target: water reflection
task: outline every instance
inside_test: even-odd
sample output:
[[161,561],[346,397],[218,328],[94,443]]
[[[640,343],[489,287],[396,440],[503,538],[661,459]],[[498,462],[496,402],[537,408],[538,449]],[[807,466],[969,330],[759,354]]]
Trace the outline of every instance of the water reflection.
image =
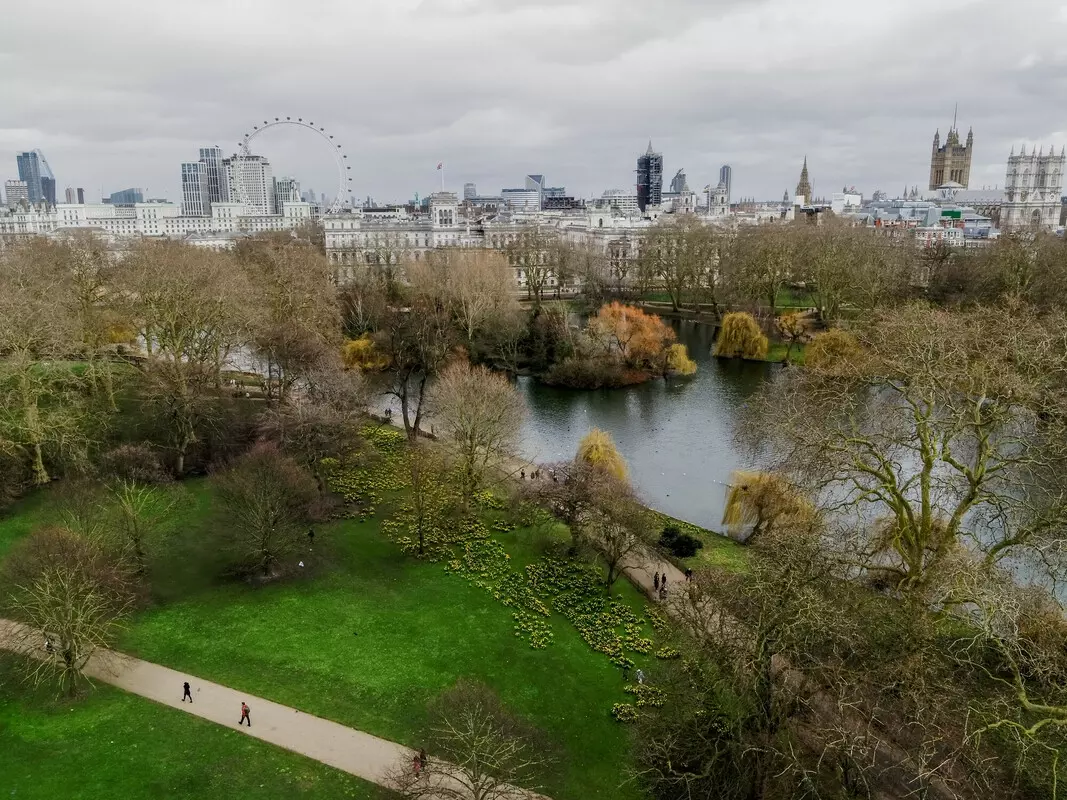
[[622,390],[575,391],[544,386],[529,378],[520,378],[518,384],[530,410],[521,441],[525,455],[545,462],[572,458],[580,439],[594,426],[610,432],[629,464],[635,486],[648,504],[674,516],[716,528],[721,518],[726,482],[732,470],[743,465],[733,443],[734,427],[741,404],[765,381],[773,365],[743,362],[721,362],[710,355],[714,332],[712,327],[689,322],[675,322],[678,337],[698,364],[698,373],[691,378],[654,381]]

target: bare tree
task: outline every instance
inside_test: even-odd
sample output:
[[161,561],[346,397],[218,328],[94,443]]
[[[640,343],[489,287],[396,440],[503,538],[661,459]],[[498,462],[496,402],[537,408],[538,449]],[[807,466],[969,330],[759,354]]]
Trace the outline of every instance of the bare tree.
[[472,367],[464,362],[454,362],[442,372],[433,391],[435,415],[444,433],[454,442],[460,469],[460,495],[468,503],[484,485],[487,472],[506,463],[514,455],[525,410],[524,404],[516,389],[506,377],[480,366]]
[[677,311],[700,290],[709,302],[716,303],[716,283],[715,276],[718,260],[718,232],[690,215],[676,218],[664,218],[646,233],[641,242],[638,268],[647,278],[648,282],[662,286],[670,296],[673,310]]
[[184,474],[186,454],[216,416],[221,370],[231,352],[246,336],[248,329],[247,299],[251,289],[229,256],[171,243],[142,243],[116,267],[116,279],[150,357],[144,366],[146,398],[167,422],[177,475]]
[[443,366],[452,348],[453,330],[447,315],[431,298],[416,296],[407,307],[390,307],[376,336],[378,343],[391,360],[389,393],[399,401],[405,429],[409,439],[415,440],[421,429],[428,382]]
[[754,306],[765,303],[772,317],[777,315],[777,298],[780,291],[793,277],[793,262],[796,240],[794,235],[795,229],[785,225],[768,225],[755,227],[738,234],[730,250],[730,256],[723,266],[724,276],[732,294]]
[[337,347],[340,340],[340,311],[330,265],[324,255],[314,246],[288,238],[279,243],[257,240],[237,248],[237,262],[247,271],[249,285],[254,288],[254,305],[251,322],[251,344],[265,365],[267,397],[284,400],[295,383],[318,365],[328,351]]
[[540,306],[544,298],[544,293],[554,273],[555,256],[560,245],[555,236],[536,225],[532,229],[522,231],[515,240],[506,246],[505,253],[511,266],[520,270],[524,280],[528,298],[533,300],[536,306]]
[[69,530],[58,528],[45,528],[36,531],[16,545],[5,566],[5,582],[10,590],[8,602],[12,616],[32,627],[22,630],[20,645],[37,657],[25,660],[29,678],[36,684],[53,680],[65,693],[74,694],[84,681],[83,671],[92,655],[112,645],[135,604],[137,595],[132,575],[120,564],[108,558],[100,548]]
[[[813,366],[772,383],[753,403],[745,429],[749,441],[770,443],[772,464],[797,485],[812,491],[821,505],[850,519],[862,546],[862,563],[874,575],[905,592],[923,590],[938,575],[938,566],[960,546],[975,548],[991,564],[1028,553],[1046,560],[1058,551],[1048,546],[1062,537],[1067,498],[1061,479],[1065,457],[1061,387],[1067,361],[1058,321],[1041,322],[1022,308],[989,308],[954,314],[912,306],[880,314],[856,331],[861,348],[848,362]],[[1061,565],[1048,563],[1048,574],[1059,575]]]
[[605,590],[609,592],[621,573],[623,567],[628,560],[645,556],[652,545],[652,519],[647,510],[637,502],[628,486],[617,479],[602,480],[593,506],[579,523],[578,530],[587,543],[601,554],[605,568]]
[[138,576],[143,577],[147,572],[147,549],[150,540],[160,532],[165,521],[177,502],[175,496],[167,494],[159,487],[130,480],[119,480],[109,487],[115,510],[115,530],[123,557],[131,562]]
[[266,410],[260,420],[260,431],[265,438],[277,444],[283,451],[297,460],[314,475],[321,491],[326,489],[323,459],[335,458],[345,462],[363,451],[360,428],[366,418],[367,388],[358,371],[344,371],[336,364],[323,363],[318,369],[307,373],[304,391],[290,394],[285,401]]
[[281,454],[272,444],[260,444],[236,461],[232,467],[219,475],[217,483],[224,517],[233,533],[235,551],[242,562],[264,579],[276,577],[281,561],[296,550],[303,536],[302,524],[309,505],[316,496],[316,486],[311,476],[291,459]]
[[507,710],[487,686],[462,679],[431,704],[429,725],[426,735],[427,745],[432,755],[417,773],[407,757],[393,769],[389,776],[392,787],[404,798],[434,800],[514,800],[531,798],[534,784],[550,761],[552,750],[542,734]]
[[515,286],[514,271],[500,253],[488,250],[446,249],[428,254],[424,260],[410,264],[407,270],[410,284],[415,292],[426,297],[438,297],[445,303],[470,348],[476,336],[495,321],[518,308],[513,296]]
[[72,302],[69,277],[53,257],[53,248],[48,244],[35,241],[4,254],[0,261],[0,448],[28,464],[36,485],[46,484],[51,479],[50,464],[83,462],[92,437],[93,413],[86,401],[87,378],[63,363],[63,359],[78,346],[79,332],[68,309]]

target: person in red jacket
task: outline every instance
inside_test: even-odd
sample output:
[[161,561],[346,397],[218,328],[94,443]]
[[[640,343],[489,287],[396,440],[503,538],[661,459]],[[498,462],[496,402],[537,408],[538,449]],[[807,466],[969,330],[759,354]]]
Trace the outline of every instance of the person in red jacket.
[[239,726],[240,725],[247,721],[249,727],[251,727],[250,718],[250,711],[249,707],[246,703],[242,701],[241,706],[241,718],[239,722]]

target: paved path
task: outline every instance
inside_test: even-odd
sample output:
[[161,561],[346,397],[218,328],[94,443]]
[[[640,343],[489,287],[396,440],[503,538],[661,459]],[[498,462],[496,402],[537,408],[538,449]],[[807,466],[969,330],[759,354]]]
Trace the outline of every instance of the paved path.
[[[303,755],[371,782],[388,787],[387,772],[400,764],[411,764],[415,752],[404,746],[277,703],[175,671],[166,667],[110,651],[100,651],[90,659],[84,673],[90,677],[162,704],[208,720]],[[12,621],[0,619],[0,647],[40,656],[40,652],[30,648],[43,647],[43,635]],[[242,701],[249,705],[251,726],[238,726]],[[189,681],[194,699],[193,703],[181,702],[184,681]]]

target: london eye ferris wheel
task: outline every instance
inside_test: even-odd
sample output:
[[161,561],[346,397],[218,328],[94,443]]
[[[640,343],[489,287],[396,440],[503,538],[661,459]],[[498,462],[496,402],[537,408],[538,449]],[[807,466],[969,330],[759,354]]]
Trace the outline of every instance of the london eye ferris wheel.
[[[312,132],[327,145],[332,156],[337,172],[337,188],[328,207],[322,208],[322,216],[331,216],[340,213],[352,192],[351,166],[348,162],[348,157],[341,145],[324,127],[301,117],[284,116],[262,121],[262,124],[253,125],[251,130],[245,133],[238,143],[238,150],[235,158],[239,175],[247,174],[254,158],[250,143],[266,131],[283,126],[300,128]],[[252,207],[254,203],[252,198],[248,196],[250,182],[245,180],[236,180],[236,187],[239,201],[247,207]]]

